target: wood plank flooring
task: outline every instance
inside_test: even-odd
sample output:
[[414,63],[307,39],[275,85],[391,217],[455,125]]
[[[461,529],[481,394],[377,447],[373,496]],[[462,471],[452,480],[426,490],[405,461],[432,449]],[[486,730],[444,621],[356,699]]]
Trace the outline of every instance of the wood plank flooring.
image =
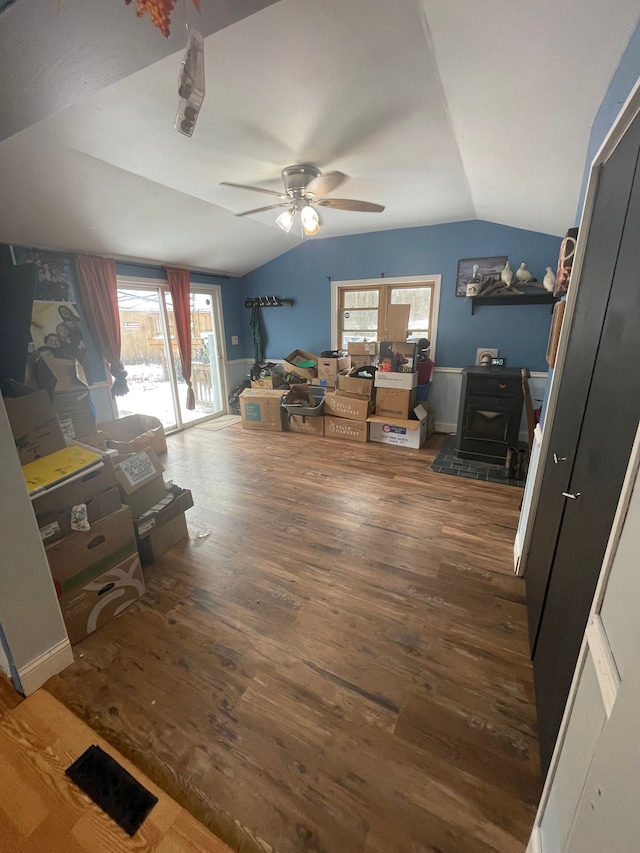
[[[229,848],[213,836],[189,814],[47,692],[40,689],[0,720],[0,853],[123,853],[135,850],[154,851],[158,853],[230,853]],[[91,745],[98,743],[159,799],[133,839],[65,777],[65,769]]]
[[46,687],[237,851],[289,853],[523,853],[541,789],[523,582],[511,574],[512,549],[521,490],[433,473],[429,466],[443,438],[435,436],[419,451],[288,434],[243,431],[239,425],[215,432],[195,428],[170,438],[166,475],[194,492],[195,507],[187,515],[192,528],[210,529],[210,536],[183,542],[146,572],[148,594],[120,617],[75,647],[77,662]]
[[11,710],[17,706],[24,699],[15,689],[11,681],[0,672],[0,720],[6,712]]

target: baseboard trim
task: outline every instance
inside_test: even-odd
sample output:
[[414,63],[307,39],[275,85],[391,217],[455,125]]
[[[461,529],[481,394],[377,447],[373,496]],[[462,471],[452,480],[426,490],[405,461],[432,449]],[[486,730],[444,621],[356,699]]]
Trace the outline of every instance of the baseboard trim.
[[73,663],[74,658],[69,639],[64,639],[22,668],[18,669],[18,676],[20,683],[20,691],[27,696],[39,689],[48,679],[57,674]]

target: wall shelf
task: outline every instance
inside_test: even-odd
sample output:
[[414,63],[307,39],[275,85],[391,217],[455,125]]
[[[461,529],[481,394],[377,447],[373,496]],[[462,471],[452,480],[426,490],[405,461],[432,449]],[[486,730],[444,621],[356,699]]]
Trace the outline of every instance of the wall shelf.
[[491,305],[495,306],[514,305],[553,305],[560,299],[550,293],[536,294],[486,296],[478,296],[470,297],[471,305],[471,314],[473,315],[478,307]]

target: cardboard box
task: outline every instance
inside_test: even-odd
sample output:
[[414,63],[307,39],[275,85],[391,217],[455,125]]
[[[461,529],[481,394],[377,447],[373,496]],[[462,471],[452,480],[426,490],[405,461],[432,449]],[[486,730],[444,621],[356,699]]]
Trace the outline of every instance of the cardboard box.
[[359,399],[350,397],[342,396],[334,392],[326,393],[325,400],[325,413],[334,415],[338,417],[358,421],[366,421],[372,410],[372,402],[368,399]]
[[99,494],[117,485],[115,473],[111,458],[107,455],[102,455],[102,466],[96,470],[89,471],[84,474],[34,498],[31,503],[38,520],[52,514],[63,512],[71,507],[82,503],[86,503]]
[[131,554],[116,565],[72,591],[62,596],[60,606],[71,644],[75,644],[114,618],[145,593],[145,584],[138,552]]
[[82,367],[78,361],[74,359],[57,358],[52,356],[44,356],[36,351],[29,356],[26,374],[26,384],[41,390],[47,390],[52,397],[56,393],[78,392],[88,388],[88,384]]
[[377,442],[417,449],[422,446],[428,437],[432,434],[435,421],[435,414],[426,410],[423,406],[418,405],[413,411],[417,419],[386,419],[375,415],[369,419],[370,435],[370,440]]
[[281,407],[281,399],[287,392],[286,390],[246,389],[239,396],[242,421],[242,428],[247,429],[257,429],[273,431],[282,431],[284,413]]
[[123,503],[130,507],[134,518],[139,518],[153,506],[166,497],[167,489],[162,476],[164,469],[155,452],[150,447],[137,453],[124,457],[115,457],[114,462],[115,475],[119,486]]
[[309,381],[309,384],[316,387],[322,387],[332,391],[335,387],[335,378],[330,379],[326,377],[315,377]]
[[358,355],[359,356],[364,355],[375,356],[377,353],[377,342],[373,341],[369,342],[363,341],[365,342],[349,342],[347,345],[347,350],[350,356]]
[[351,365],[352,369],[353,369],[365,366],[374,365],[376,360],[376,357],[372,355],[359,355],[351,356]]
[[409,417],[409,412],[412,411],[416,404],[416,389],[408,390],[393,388],[378,388],[376,396],[375,412],[376,416],[399,418],[405,419]]
[[45,547],[46,553],[55,587],[59,597],[84,584],[116,565],[127,557],[137,552],[130,507],[123,506],[120,510],[96,522],[88,532],[75,532]]
[[144,566],[153,563],[182,540],[188,537],[188,530],[184,512],[177,516],[161,526],[153,529],[150,534],[139,542],[140,557]]
[[385,339],[392,341],[406,341],[408,334],[408,330],[411,308],[411,304],[403,304],[395,303],[387,306],[386,317]]
[[358,399],[371,399],[374,392],[374,381],[371,379],[364,379],[351,376],[344,374],[340,374],[337,378],[336,392],[341,396],[352,397]]
[[[284,358],[285,366],[285,370],[308,380],[309,381],[318,376],[317,365],[319,357],[312,353],[297,349]],[[296,361],[313,361],[317,364],[312,368],[301,368],[297,366]]]
[[[43,515],[37,519],[41,537],[45,544],[49,544],[68,535],[73,532],[71,526],[72,507],[68,507],[60,511]],[[119,510],[122,504],[118,487],[114,486],[84,502],[87,512],[87,520],[91,526],[101,519]]]
[[35,351],[29,358],[27,369],[27,382],[38,389],[48,391],[65,438],[76,438],[95,435],[96,431],[94,415],[92,409],[89,389],[81,364],[76,360],[44,356]]
[[288,417],[288,427],[289,431],[321,436],[324,435],[324,417],[308,417],[290,414]]
[[251,380],[251,387],[258,389],[272,389],[282,387],[285,385],[284,377],[281,373],[266,377],[253,380]]
[[12,396],[5,396],[4,402],[21,465],[23,465],[66,447],[65,439],[48,393],[43,390],[38,391],[16,382],[9,383]]
[[156,417],[142,414],[135,414],[114,420],[97,424],[97,429],[105,433],[108,447],[117,450],[120,454],[134,453],[149,447],[157,454],[162,454],[167,452],[166,438],[162,424]]
[[376,373],[374,383],[376,388],[395,388],[405,390],[411,390],[417,387],[418,373],[386,372],[379,370]]
[[52,403],[64,436],[71,439],[95,436],[97,432],[94,416],[92,411],[89,391],[86,387],[79,391],[59,393],[54,393]]
[[105,454],[107,450],[106,435],[103,431],[96,430],[96,433],[92,435],[82,435],[79,440],[86,446],[99,450]]
[[390,340],[381,342],[379,346],[378,362],[383,370],[385,365],[388,371],[407,373],[417,371],[417,342],[407,342]]
[[318,358],[317,374],[319,379],[324,379],[330,385],[335,387],[337,375],[342,371],[351,369],[351,360],[350,356],[335,358]]
[[194,505],[192,494],[189,489],[183,489],[176,485],[172,485],[166,492],[165,497],[157,504],[151,507],[138,518],[134,518],[134,527],[138,543],[152,533],[152,531],[164,525],[179,515],[184,513]]
[[369,424],[365,421],[356,421],[330,415],[325,415],[323,419],[324,421],[324,433],[325,437],[340,439],[358,442],[368,442],[368,430]]

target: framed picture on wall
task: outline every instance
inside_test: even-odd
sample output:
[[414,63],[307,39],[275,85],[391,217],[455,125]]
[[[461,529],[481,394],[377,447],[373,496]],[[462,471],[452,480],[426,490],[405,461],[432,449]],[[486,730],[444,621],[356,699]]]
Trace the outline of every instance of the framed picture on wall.
[[490,257],[462,259],[458,261],[456,284],[456,297],[466,297],[467,293],[467,284],[476,281],[481,281],[488,276],[499,276],[503,269],[507,261],[507,256],[494,256]]

